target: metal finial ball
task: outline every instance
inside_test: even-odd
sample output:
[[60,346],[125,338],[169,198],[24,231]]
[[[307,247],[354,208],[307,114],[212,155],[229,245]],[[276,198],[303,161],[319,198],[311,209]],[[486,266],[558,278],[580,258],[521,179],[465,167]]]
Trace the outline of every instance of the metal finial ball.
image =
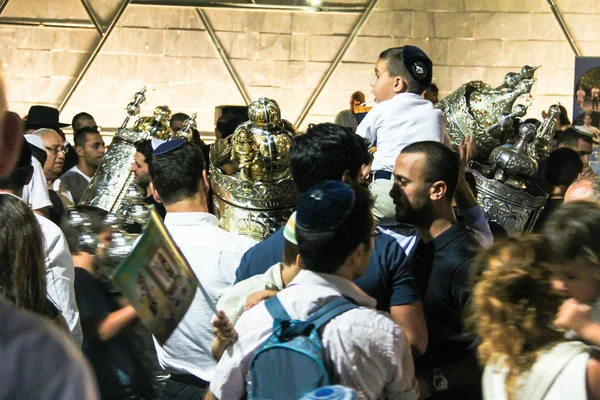
[[537,130],[535,126],[531,123],[524,123],[519,127],[519,131],[520,137],[524,139],[527,143],[530,143],[535,137],[537,133]]

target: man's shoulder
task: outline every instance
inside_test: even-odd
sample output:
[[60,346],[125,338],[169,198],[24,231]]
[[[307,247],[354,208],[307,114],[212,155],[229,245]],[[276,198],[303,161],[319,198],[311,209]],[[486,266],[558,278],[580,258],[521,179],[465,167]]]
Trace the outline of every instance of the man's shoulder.
[[61,229],[53,222],[47,218],[38,214],[39,213],[34,213],[40,227],[45,240],[47,241],[47,245],[49,246],[58,239],[62,238],[64,235]]
[[362,326],[367,329],[382,330],[392,332],[396,328],[396,324],[389,314],[372,308],[361,306],[350,310],[340,315],[334,319],[336,325]]
[[406,257],[406,253],[403,247],[399,244],[398,239],[393,236],[387,232],[380,232],[374,239],[374,245],[373,254],[372,258],[378,259],[379,258],[387,259],[392,258],[402,258]]
[[259,243],[256,240],[249,237],[236,234],[227,231],[219,227],[217,227],[219,233],[224,240],[221,244],[223,248],[241,252],[244,253]]
[[[279,252],[283,252],[283,244],[284,240],[283,233],[283,227],[262,241],[254,244],[248,251],[244,256],[252,258],[257,257],[262,257],[265,253],[269,253],[275,250]],[[269,264],[273,265],[274,263]]]
[[88,181],[80,172],[72,170],[69,170],[62,175],[60,176],[60,180],[67,185],[74,184],[88,184]]

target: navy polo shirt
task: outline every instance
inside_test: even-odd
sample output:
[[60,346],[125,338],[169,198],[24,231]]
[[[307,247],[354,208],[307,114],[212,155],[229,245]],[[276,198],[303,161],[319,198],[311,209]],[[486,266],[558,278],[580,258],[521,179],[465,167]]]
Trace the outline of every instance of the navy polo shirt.
[[430,242],[426,243],[420,241],[415,250],[415,275],[422,300],[429,336],[429,343],[425,354],[415,360],[415,367],[417,371],[430,370],[461,359],[477,346],[476,336],[464,328],[465,307],[470,297],[469,272],[469,266],[480,245],[470,230],[461,222],[457,222]]
[[[383,233],[374,237],[374,247],[370,262],[364,275],[354,281],[364,292],[377,300],[377,309],[388,312],[391,306],[409,304],[420,300],[413,273],[413,264],[412,259],[407,257],[403,249],[392,236]],[[269,237],[256,245],[245,253],[236,272],[236,283],[256,275],[265,273],[272,265],[282,261],[282,255],[284,244],[283,227]]]

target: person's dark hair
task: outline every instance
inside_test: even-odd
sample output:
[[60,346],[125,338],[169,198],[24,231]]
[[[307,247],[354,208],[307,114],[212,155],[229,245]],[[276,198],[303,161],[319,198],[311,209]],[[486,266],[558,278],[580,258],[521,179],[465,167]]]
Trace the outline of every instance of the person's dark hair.
[[543,174],[546,181],[553,186],[562,186],[567,187],[576,180],[578,176],[582,171],[583,167],[579,154],[570,148],[564,147],[551,152],[549,155],[546,168]]
[[75,146],[84,147],[87,141],[87,137],[85,137],[89,134],[99,134],[99,132],[97,128],[93,127],[84,127],[74,132],[74,142]]
[[364,93],[360,91],[355,91],[351,96],[351,103],[354,103],[352,102],[357,101],[362,104],[363,103],[364,103],[366,99]]
[[354,207],[349,215],[343,223],[330,231],[320,232],[307,231],[296,225],[296,234],[299,252],[303,262],[303,268],[310,271],[321,273],[333,274],[340,268],[351,253],[361,244],[365,244],[366,250],[370,249],[373,229],[375,224],[372,212],[373,200],[368,189],[362,185],[352,185],[355,195]]
[[152,162],[149,166],[150,173],[155,190],[158,192],[164,204],[169,205],[182,200],[193,196],[198,192],[199,184],[203,178],[202,173],[205,168],[205,162],[203,154],[199,147],[194,144],[189,142],[185,142],[179,147],[166,153],[153,156]]
[[371,164],[373,160],[373,156],[369,151],[369,147],[368,143],[365,139],[360,136],[356,135],[357,142],[360,147],[362,153],[363,161],[362,160],[363,165],[367,165]]
[[557,135],[557,145],[563,144],[564,146],[571,147],[577,146],[579,143],[579,139],[580,139],[589,144],[593,143],[593,137],[585,135],[578,132],[573,128],[568,128],[562,132]]
[[380,53],[379,58],[380,59],[387,61],[388,74],[393,77],[400,76],[407,82],[407,92],[421,95],[424,89],[412,76],[406,68],[402,59],[401,47],[397,47],[395,48],[390,48]]
[[426,182],[432,184],[438,181],[444,181],[447,187],[447,192],[445,196],[448,201],[452,201],[458,183],[459,173],[459,162],[458,155],[446,146],[438,142],[432,141],[423,141],[410,144],[402,150],[401,154],[425,154],[426,158],[424,164],[423,177]]
[[88,113],[84,112],[80,112],[73,117],[72,122],[72,128],[75,132],[81,128],[80,121],[83,120],[94,120],[93,116]]
[[546,249],[552,252],[554,258],[558,263],[565,260],[572,261],[581,261],[589,264],[600,265],[600,222],[600,203],[584,201],[572,201],[563,205],[550,215],[544,226],[543,232],[547,244]]
[[331,123],[323,123],[315,125],[311,124],[304,134],[294,137],[289,153],[290,167],[293,180],[300,193],[305,192],[313,186],[325,180],[333,180],[340,181],[347,170],[351,179],[355,180],[363,164],[364,155],[354,133],[347,128]]
[[216,123],[216,127],[221,134],[221,138],[224,139],[232,135],[237,127],[247,121],[248,121],[248,117],[243,115],[228,114],[224,114],[219,117]]
[[32,153],[29,143],[23,138],[19,158],[11,173],[7,176],[0,178],[0,189],[9,190],[20,190],[27,184],[33,169],[31,161]]
[[187,114],[183,113],[177,113],[173,115],[172,115],[170,120],[169,122],[171,127],[172,125],[172,123],[177,121],[181,122],[185,122],[189,117]]
[[283,263],[288,266],[290,265],[294,265],[296,264],[296,260],[299,253],[299,250],[297,245],[296,245],[284,238],[283,255]]
[[431,83],[427,89],[425,90],[432,93],[437,97],[439,93],[439,89],[437,85],[435,83]]
[[568,116],[568,113],[566,109],[563,105],[559,105],[560,112],[559,117],[559,122],[561,126],[570,125],[571,125],[571,122]]
[[150,164],[152,160],[152,155],[153,149],[151,140],[147,139],[143,140],[142,140],[135,143],[136,152],[140,153],[144,156],[146,164],[150,165]]
[[0,195],[0,219],[2,223],[0,230],[0,295],[15,305],[41,314],[46,315],[46,283],[45,258],[42,232],[34,214],[24,202],[16,196],[8,195]]

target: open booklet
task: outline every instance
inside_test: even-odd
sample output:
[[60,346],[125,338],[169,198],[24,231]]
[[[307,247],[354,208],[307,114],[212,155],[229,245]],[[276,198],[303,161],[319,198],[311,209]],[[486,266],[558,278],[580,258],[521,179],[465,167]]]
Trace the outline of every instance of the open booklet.
[[163,345],[183,318],[189,307],[198,289],[215,313],[218,314],[213,304],[183,255],[170,236],[157,212],[153,210],[148,224],[143,233],[138,239],[131,252],[120,264],[111,277],[124,296],[136,310],[140,319],[150,330],[158,342]]

